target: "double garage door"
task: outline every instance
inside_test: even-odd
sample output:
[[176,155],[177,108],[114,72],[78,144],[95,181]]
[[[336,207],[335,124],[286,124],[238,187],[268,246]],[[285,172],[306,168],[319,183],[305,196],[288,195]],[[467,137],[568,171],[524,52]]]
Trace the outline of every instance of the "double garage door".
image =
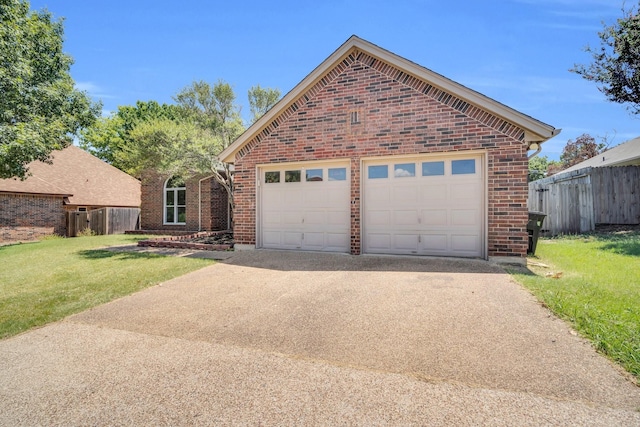
[[[485,182],[482,158],[479,154],[455,157],[422,156],[413,158],[390,158],[364,161],[362,165],[361,198],[362,251],[366,253],[387,254],[406,254],[469,257],[484,257],[485,192]],[[349,252],[350,236],[350,209],[351,199],[348,163],[335,163],[289,167],[285,166],[262,168],[260,172],[260,196],[259,246],[269,248]]]

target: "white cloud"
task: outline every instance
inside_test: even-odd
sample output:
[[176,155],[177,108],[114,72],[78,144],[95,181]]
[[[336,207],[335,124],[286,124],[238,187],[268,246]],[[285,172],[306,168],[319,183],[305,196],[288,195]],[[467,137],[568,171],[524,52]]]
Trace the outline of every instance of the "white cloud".
[[416,174],[401,168],[396,168],[394,173],[395,175],[395,177],[412,177]]
[[91,97],[101,99],[112,99],[116,97],[109,94],[101,87],[93,82],[88,81],[86,82],[76,82],[75,86],[78,90],[87,92]]

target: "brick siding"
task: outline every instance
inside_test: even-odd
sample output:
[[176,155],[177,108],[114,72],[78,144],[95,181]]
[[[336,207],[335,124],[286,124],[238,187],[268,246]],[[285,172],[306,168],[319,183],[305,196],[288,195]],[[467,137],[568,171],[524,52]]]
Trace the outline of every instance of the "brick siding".
[[65,216],[63,202],[63,198],[59,196],[8,194],[0,194],[0,242],[23,241],[35,240],[43,236],[55,234],[64,236],[66,233]]
[[[237,153],[235,161],[235,196],[236,204],[234,237],[237,244],[256,244],[256,166],[260,164],[351,158],[351,254],[359,254],[361,250],[360,233],[360,159],[365,157],[451,152],[460,153],[471,150],[484,150],[488,166],[488,257],[510,256],[525,257],[527,249],[527,152],[522,129],[374,58],[356,51],[339,64],[288,108],[242,149]],[[361,118],[358,124],[352,125],[349,118],[353,111]]]
[[152,171],[147,171],[142,175],[141,186],[141,229],[146,230],[190,231],[215,231],[228,229],[227,200],[226,191],[212,178],[203,179],[201,186],[202,196],[200,202],[202,209],[202,228],[199,230],[199,180],[208,176],[206,175],[197,176],[186,180],[186,224],[182,225],[163,224],[164,206],[164,186],[168,176]]

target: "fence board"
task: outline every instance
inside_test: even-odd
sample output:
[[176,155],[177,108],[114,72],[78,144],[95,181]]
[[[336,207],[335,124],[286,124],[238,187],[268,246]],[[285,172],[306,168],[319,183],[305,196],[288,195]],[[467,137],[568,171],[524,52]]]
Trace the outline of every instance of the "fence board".
[[589,168],[572,172],[568,175],[561,174],[529,183],[529,193],[528,206],[529,210],[542,212],[547,215],[543,224],[542,234],[550,235],[580,233],[594,230],[597,224],[618,224],[627,225],[640,224],[640,166]]
[[81,234],[85,229],[90,228],[96,235],[117,234],[121,234],[126,231],[139,229],[139,222],[140,208],[121,208],[108,207],[89,211],[79,211],[67,212],[67,237],[75,237]]
[[593,186],[595,221],[599,224],[640,224],[640,166],[624,166],[612,168],[599,168],[593,171]]

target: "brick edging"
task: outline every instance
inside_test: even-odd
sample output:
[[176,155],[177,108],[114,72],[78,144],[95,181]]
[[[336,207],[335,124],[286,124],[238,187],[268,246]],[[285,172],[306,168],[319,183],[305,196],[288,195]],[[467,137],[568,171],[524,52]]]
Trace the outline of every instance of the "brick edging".
[[199,237],[206,237],[221,234],[231,233],[229,229],[224,231],[210,232],[199,232],[183,235],[164,237],[139,241],[137,246],[144,247],[158,247],[165,248],[188,249],[215,251],[227,251],[233,249],[233,244],[211,244],[187,242],[181,241]]

